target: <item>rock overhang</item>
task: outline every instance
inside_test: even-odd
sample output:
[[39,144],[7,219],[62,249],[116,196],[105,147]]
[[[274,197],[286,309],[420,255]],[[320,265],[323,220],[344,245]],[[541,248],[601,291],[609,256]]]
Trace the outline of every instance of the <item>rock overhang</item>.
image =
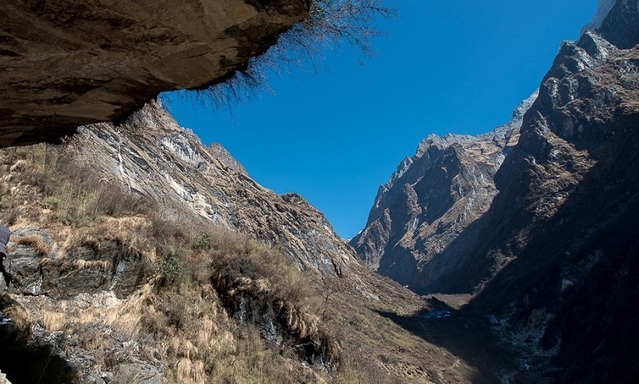
[[96,122],[116,120],[137,109],[163,91],[202,88],[228,79],[235,71],[246,68],[250,59],[263,53],[276,42],[280,34],[308,16],[309,4],[307,0],[273,0],[265,1],[243,0],[162,0],[154,2],[131,2],[123,0],[90,0],[79,2],[68,0],[9,0],[0,10],[0,103],[0,147],[55,141],[75,131],[76,127]]

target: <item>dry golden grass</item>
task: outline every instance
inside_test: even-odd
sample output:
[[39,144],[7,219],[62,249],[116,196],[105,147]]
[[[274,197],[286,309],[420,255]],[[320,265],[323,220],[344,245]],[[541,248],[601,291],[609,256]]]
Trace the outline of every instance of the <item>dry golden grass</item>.
[[[2,176],[0,211],[7,214],[19,212],[11,229],[46,227],[53,240],[53,251],[37,244],[38,239],[26,239],[43,254],[42,265],[58,263],[76,269],[94,269],[108,271],[112,266],[108,260],[92,260],[81,252],[82,247],[98,249],[105,241],[117,243],[121,251],[134,253],[150,264],[157,266],[160,260],[170,257],[179,261],[179,277],[168,283],[156,278],[125,299],[117,299],[111,294],[97,294],[89,297],[58,301],[35,316],[43,327],[51,331],[63,331],[66,337],[95,355],[95,370],[107,370],[134,358],[165,366],[165,382],[196,383],[377,383],[390,382],[379,360],[382,351],[404,349],[417,355],[430,347],[416,337],[370,311],[364,295],[352,294],[354,285],[365,286],[354,276],[320,283],[311,276],[301,274],[291,262],[278,251],[249,238],[222,230],[174,222],[148,211],[131,211],[108,201],[120,196],[116,190],[99,191],[101,183],[81,180],[87,176],[82,169],[67,167],[66,160],[50,148],[40,146],[33,148],[16,150],[11,154],[0,152],[0,164],[12,173]],[[273,312],[280,314],[285,336],[293,338],[279,345],[268,345],[258,327],[250,321],[238,322],[220,297],[231,295],[238,299],[253,297],[255,308],[266,303]],[[328,355],[343,363],[330,373],[302,365],[294,340],[308,339],[326,349]],[[139,345],[139,352],[107,356],[106,352],[121,349],[122,340],[133,341]],[[392,361],[390,365],[418,372],[419,360],[410,358],[405,361]],[[317,295],[331,285],[337,293],[329,297]],[[212,287],[211,279],[224,282]],[[56,164],[60,166],[54,173],[49,167]],[[67,177],[66,181],[53,179]]]
[[199,357],[199,349],[188,339],[175,335],[171,340],[171,346],[173,353],[179,357],[189,359],[195,358]]
[[217,331],[217,327],[213,321],[208,315],[204,315],[203,319],[201,320],[201,324],[197,334],[197,345],[206,350],[211,349],[213,337],[215,332]]
[[22,159],[20,159],[10,166],[9,171],[11,172],[22,171],[26,168],[27,168],[29,164],[26,160]]
[[[0,206],[9,207],[27,202],[21,211],[22,216],[37,221],[61,222],[76,227],[87,225],[100,220],[106,216],[118,217],[150,212],[152,207],[151,201],[138,195],[127,193],[116,184],[101,180],[90,166],[77,161],[65,147],[42,144],[0,151],[0,164],[5,164],[10,174],[8,178],[15,187],[10,190],[11,194],[0,201]],[[16,214],[11,220],[11,225],[15,224],[14,219],[19,219]]]
[[177,368],[177,378],[179,383],[192,384],[197,384],[205,382],[206,375],[204,372],[204,363],[200,360],[192,361],[188,358],[182,358],[178,361]]
[[16,244],[22,245],[26,245],[35,249],[38,254],[44,256],[50,254],[51,248],[41,236],[36,234],[29,234],[31,235],[19,236],[12,236],[13,240]]
[[73,268],[77,270],[82,270],[86,269],[95,270],[108,271],[111,267],[111,262],[102,260],[87,260],[79,259],[73,261]]
[[40,267],[43,267],[50,263],[52,260],[52,259],[45,257],[41,259],[39,263]]
[[[309,301],[308,289],[298,289],[305,280],[296,269],[274,250],[239,236],[234,243],[231,234],[211,234],[212,244],[210,249],[193,249],[186,243],[179,248],[183,254],[177,254],[184,266],[182,278],[171,285],[161,287],[156,279],[125,299],[119,301],[111,294],[100,294],[87,301],[58,301],[55,308],[49,308],[39,321],[49,331],[64,331],[66,336],[74,338],[80,347],[97,354],[95,365],[107,370],[133,357],[154,361],[159,356],[165,368],[166,382],[195,383],[227,382],[232,383],[384,383],[388,375],[374,362],[367,363],[348,357],[340,368],[329,374],[302,366],[294,346],[286,343],[274,348],[266,343],[257,327],[250,324],[240,324],[228,314],[218,295],[252,292],[266,302],[275,303],[274,311],[282,313],[283,324],[291,335],[325,346],[332,357],[345,354],[344,346],[336,341],[344,335],[334,336],[326,331],[326,327],[339,327],[346,323],[345,316],[355,320],[359,329],[357,336],[381,349],[391,345],[414,349],[420,344],[396,326],[386,325],[366,318],[336,295],[330,297],[329,313],[320,315],[327,305],[317,306]],[[148,221],[135,217],[130,219],[118,218],[79,229],[60,247],[63,260],[77,247],[95,245],[106,239],[130,246],[150,247],[149,243],[138,240],[148,228]],[[125,340],[137,340],[140,346],[138,354],[101,355],[98,351],[117,350],[117,335]],[[242,272],[231,286],[214,289],[209,278],[216,274],[234,274],[240,266]],[[77,268],[109,269],[109,264],[99,261],[76,259],[69,264]],[[115,236],[118,230],[127,240]],[[129,225],[135,233],[126,233]],[[147,254],[154,251],[146,247]]]
[[56,312],[44,311],[44,328],[48,330],[53,332],[58,331],[64,328],[67,323],[66,316],[64,313]]
[[18,333],[18,338],[25,342],[29,337],[31,333],[31,325],[32,319],[28,311],[21,305],[12,299],[10,296],[3,293],[4,294],[0,294],[0,308],[2,311],[4,317],[10,318]]

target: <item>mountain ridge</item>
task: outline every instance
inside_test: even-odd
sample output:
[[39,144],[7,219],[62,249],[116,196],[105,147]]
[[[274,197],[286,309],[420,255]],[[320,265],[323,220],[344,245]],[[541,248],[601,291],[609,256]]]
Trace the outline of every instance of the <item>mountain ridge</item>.
[[[509,380],[530,380],[541,383],[567,382],[635,382],[639,373],[627,357],[636,355],[639,343],[631,330],[639,323],[629,303],[636,302],[639,292],[629,278],[638,272],[637,241],[632,229],[637,227],[636,211],[639,204],[636,177],[639,155],[639,139],[636,128],[639,117],[639,33],[639,3],[635,0],[618,0],[613,5],[603,0],[599,11],[610,8],[606,17],[595,20],[596,30],[585,30],[578,41],[563,43],[551,67],[542,80],[538,96],[523,117],[519,138],[494,174],[494,193],[487,199],[484,210],[457,232],[428,260],[433,252],[398,237],[392,242],[379,235],[396,220],[407,224],[423,207],[439,214],[435,220],[446,217],[454,208],[447,199],[437,199],[436,188],[410,194],[410,184],[394,192],[401,199],[394,212],[388,212],[379,224],[368,227],[361,233],[374,232],[367,244],[392,244],[379,257],[390,259],[376,268],[421,294],[466,295],[463,313],[483,318],[511,350],[520,352],[522,368],[512,374]],[[457,160],[454,175],[443,180],[440,176],[448,164],[443,161],[420,176],[434,180],[446,198],[454,193],[454,176],[469,172],[480,175],[474,168]],[[361,258],[369,263],[370,246],[360,240],[355,246]],[[428,246],[441,239],[428,238]],[[393,254],[399,244],[405,250]],[[419,269],[419,259],[428,261]],[[400,235],[406,227],[396,226]],[[373,206],[371,216],[380,210]]]
[[[337,237],[323,215],[299,196],[294,194],[277,195],[252,180],[238,162],[220,145],[203,146],[194,134],[184,130],[163,110],[159,102],[152,102],[119,126],[105,123],[79,128],[82,134],[71,140],[72,150],[78,154],[78,161],[90,162],[97,172],[109,179],[116,179],[130,190],[161,202],[169,215],[188,209],[202,219],[231,230],[248,233],[265,242],[280,246],[295,259],[302,270],[313,269],[328,273],[339,274],[344,266],[354,261],[356,257]],[[281,226],[290,217],[296,217],[298,223],[313,223],[315,230],[303,229],[296,224]],[[160,146],[164,154],[161,158],[153,155],[156,144]]]
[[[353,250],[336,235],[322,214],[296,194],[278,195],[256,184],[220,145],[205,146],[191,132],[178,126],[156,101],[121,122],[85,126],[62,146],[41,145],[0,151],[2,169],[0,210],[10,219],[13,234],[7,258],[2,263],[13,278],[7,285],[10,293],[0,295],[0,321],[13,324],[9,330],[0,326],[0,337],[7,348],[0,350],[0,367],[15,384],[34,381],[29,377],[46,371],[47,383],[58,383],[61,370],[86,379],[116,381],[128,375],[147,378],[154,384],[164,380],[188,383],[215,382],[216,378],[251,380],[267,377],[278,382],[346,383],[375,381],[385,383],[494,382],[499,371],[513,363],[510,357],[481,326],[460,322],[452,333],[452,340],[463,339],[473,331],[478,344],[467,348],[492,351],[479,365],[469,357],[443,347],[441,340],[423,339],[391,320],[393,316],[418,317],[436,307],[390,279],[382,278],[360,263]],[[270,367],[256,372],[255,360]],[[56,362],[45,366],[46,358]]]
[[[431,134],[420,142],[413,157],[405,159],[387,182],[380,187],[372,209],[369,215],[367,227],[349,242],[365,261],[380,273],[396,279],[404,273],[396,269],[391,272],[392,260],[380,268],[381,254],[385,251],[386,259],[392,259],[393,251],[400,255],[406,252],[396,246],[409,235],[412,243],[419,243],[424,256],[414,255],[403,257],[408,269],[413,269],[405,274],[410,276],[428,262],[437,249],[423,250],[432,239],[437,248],[443,248],[451,241],[452,237],[472,221],[470,215],[474,216],[482,213],[496,191],[492,182],[493,174],[518,140],[518,130],[525,112],[531,105],[538,95],[536,90],[513,111],[513,119],[489,132],[475,136],[450,134],[441,137]],[[429,205],[436,206],[443,204],[449,208],[456,204],[458,208],[445,218],[440,217],[447,210],[441,207],[436,211],[414,207],[409,217],[401,217],[394,224],[388,213],[393,205],[412,204],[419,203],[424,207],[426,196],[421,196],[421,204],[415,199],[412,191],[421,181],[423,190],[428,189],[424,194],[440,200]],[[454,173],[445,174],[437,173],[438,181],[429,181],[422,176],[438,169],[463,169],[469,162],[476,171],[461,176],[462,181],[457,180]],[[447,190],[435,191],[434,185],[448,185]],[[392,190],[396,184],[408,189],[401,192]],[[435,228],[428,227],[439,217]],[[410,285],[409,280],[399,279],[401,283]],[[383,240],[376,244],[375,236],[380,236]],[[418,225],[423,226],[421,234]]]

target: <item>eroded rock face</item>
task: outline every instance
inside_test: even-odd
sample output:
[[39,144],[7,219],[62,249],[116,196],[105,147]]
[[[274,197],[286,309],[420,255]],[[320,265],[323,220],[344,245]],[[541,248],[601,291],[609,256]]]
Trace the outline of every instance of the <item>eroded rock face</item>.
[[419,273],[441,274],[444,269],[455,267],[454,263],[447,265],[434,265],[430,261],[448,247],[455,238],[486,211],[497,192],[494,183],[494,176],[505,157],[517,142],[523,116],[537,96],[536,91],[514,111],[512,120],[489,133],[480,136],[454,135],[450,134],[443,137],[430,135],[421,142],[414,156],[403,161],[387,183],[380,187],[366,226],[362,232],[352,239],[350,243],[365,262],[380,273],[414,288],[422,283],[423,277]]
[[323,215],[297,194],[278,195],[254,182],[235,159],[218,144],[206,148],[195,135],[178,126],[176,122],[156,101],[134,114],[124,123],[117,127],[109,122],[83,127],[72,143],[70,149],[75,151],[79,161],[88,162],[104,179],[116,180],[129,190],[147,196],[158,202],[167,218],[177,219],[195,216],[215,225],[248,234],[266,243],[281,246],[284,252],[293,258],[301,270],[310,270],[339,275],[351,265],[359,265],[354,251],[338,237]]
[[539,98],[525,119],[519,144],[497,174],[497,186],[500,191],[482,224],[481,240],[473,243],[474,253],[466,252],[468,262],[457,272],[441,279],[441,287],[462,289],[461,272],[491,280],[472,303],[471,310],[501,315],[505,325],[501,329],[517,347],[529,351],[532,364],[555,382],[635,382],[639,376],[639,371],[627,358],[638,352],[639,340],[634,331],[639,321],[632,304],[639,299],[639,290],[632,278],[639,270],[637,234],[628,229],[639,226],[639,185],[636,178],[639,169],[639,36],[636,32],[639,1],[619,0],[604,21],[600,32],[587,32],[576,44],[568,43],[564,45],[542,84]]
[[[518,264],[528,257],[544,259],[535,262],[539,271],[588,244],[588,240],[604,227],[621,218],[634,202],[633,192],[636,187],[634,172],[636,153],[636,127],[639,110],[639,88],[637,64],[637,47],[622,49],[614,45],[595,32],[588,32],[576,43],[565,43],[542,84],[538,98],[524,118],[519,143],[505,160],[495,178],[499,192],[488,211],[480,220],[480,235],[456,255],[469,256],[468,263],[434,284],[434,289],[471,291],[507,265],[512,270],[511,262],[516,259]],[[624,12],[629,2],[619,1],[608,18],[623,18],[616,12]],[[459,257],[450,252],[440,258],[453,259]],[[465,237],[457,241],[471,240]]]
[[153,272],[151,266],[145,262],[139,252],[123,244],[117,240],[87,240],[75,247],[63,258],[59,258],[48,232],[41,229],[26,228],[13,231],[12,238],[16,240],[8,243],[9,251],[3,264],[10,277],[8,292],[30,296],[46,295],[56,300],[71,298],[83,293],[93,294],[105,291],[113,292],[118,298],[127,297],[145,283]]
[[280,0],[261,2],[237,0],[132,2],[119,0],[74,2],[67,0],[41,1],[11,1],[3,2],[0,12],[0,131],[0,147],[52,141],[72,132],[80,125],[117,119],[135,110],[162,91],[201,87],[225,80],[236,70],[246,67],[249,59],[264,52],[276,42],[278,36],[307,15],[308,3],[302,0]]

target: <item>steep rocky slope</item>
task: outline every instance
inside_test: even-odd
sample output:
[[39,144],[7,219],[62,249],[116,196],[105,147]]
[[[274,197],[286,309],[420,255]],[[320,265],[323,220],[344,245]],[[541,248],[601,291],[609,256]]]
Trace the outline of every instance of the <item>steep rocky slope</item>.
[[301,0],[281,0],[261,2],[239,0],[130,2],[126,1],[11,1],[4,1],[0,11],[0,115],[0,147],[55,140],[75,130],[76,126],[102,121],[111,121],[135,110],[162,91],[187,88],[199,88],[228,79],[237,70],[245,69],[250,58],[260,54],[276,42],[278,35],[308,16],[309,2]]
[[[415,383],[497,383],[501,372],[512,369],[512,358],[479,324],[460,319],[453,328],[444,330],[425,315],[437,307],[404,288],[371,272],[337,236],[322,215],[297,195],[278,195],[256,184],[220,145],[205,146],[191,133],[183,129],[155,102],[116,125],[109,123],[83,127],[66,145],[13,148],[1,151],[0,210],[14,232],[4,266],[12,277],[8,294],[0,296],[0,340],[6,347],[0,351],[0,367],[14,384],[33,382],[44,375],[49,383],[83,380],[116,382],[145,377],[148,383],[167,382],[194,383],[208,382]],[[393,321],[395,317],[414,319],[413,325],[450,337],[420,338],[418,333]],[[469,338],[477,342],[459,349]]]
[[[564,43],[551,69],[543,81],[538,98],[524,118],[519,143],[505,161],[495,178],[499,192],[490,209],[476,224],[480,229],[480,236],[457,253],[475,260],[438,282],[433,282],[430,289],[467,291],[472,290],[530,247],[529,243],[537,229],[559,234],[565,227],[576,232],[571,236],[553,236],[542,239],[550,246],[559,245],[563,239],[574,242],[583,237],[588,238],[597,232],[585,218],[573,222],[567,218],[573,215],[602,215],[597,226],[610,222],[603,217],[614,216],[618,208],[609,207],[618,197],[631,204],[635,185],[632,175],[634,152],[637,98],[636,49],[627,40],[637,28],[636,3],[619,1],[598,32],[586,32],[577,43]],[[596,195],[584,208],[572,208],[572,202],[585,192]],[[635,17],[627,19],[628,24],[618,23],[631,9]],[[460,259],[454,252],[442,254],[441,259]],[[621,47],[630,45],[626,50],[606,40],[610,34]],[[589,183],[600,172],[601,184]],[[555,248],[571,253],[566,244]],[[621,167],[616,159],[624,159],[625,166]],[[628,29],[628,35],[619,32]],[[461,236],[459,242],[469,239]]]
[[[465,227],[416,274],[408,274],[402,278],[416,291],[475,295],[462,313],[485,318],[494,328],[494,332],[522,358],[521,369],[509,379],[537,382],[633,383],[637,381],[639,374],[632,357],[639,353],[636,329],[639,319],[633,306],[639,298],[639,292],[633,278],[639,270],[637,231],[639,207],[639,130],[639,2],[635,0],[617,0],[612,8],[610,2],[602,1],[601,8],[610,10],[606,17],[596,20],[597,29],[585,32],[577,42],[563,44],[551,68],[543,80],[537,98],[523,118],[518,143],[506,157],[494,177],[497,192],[481,214]],[[440,200],[441,218],[454,211],[449,181],[442,184],[447,199]],[[436,179],[440,169],[426,173],[422,177]],[[424,196],[432,199],[434,187]],[[410,252],[421,255],[416,246]],[[424,197],[414,194],[414,202]]]
[[[473,254],[467,253],[468,261],[458,273],[473,271],[475,284],[482,278],[493,277],[470,308],[486,313],[500,313],[509,331],[530,336],[524,343],[536,355],[553,356],[551,368],[562,368],[548,375],[564,382],[635,382],[639,376],[639,371],[629,358],[638,352],[639,340],[633,330],[639,323],[631,304],[639,299],[639,292],[632,278],[639,268],[636,234],[639,184],[636,177],[639,168],[639,48],[639,1],[619,0],[597,32],[588,32],[575,44],[565,44],[543,82],[538,100],[525,119],[519,144],[497,174],[497,185],[500,191],[483,223],[482,242],[476,242]],[[454,274],[445,279],[453,284],[441,284],[442,289],[468,289],[473,280],[462,283]]]
[[451,134],[441,137],[430,135],[420,143],[414,156],[403,161],[387,183],[380,187],[365,228],[349,242],[364,261],[378,272],[404,284],[412,286],[419,273],[442,274],[441,269],[448,266],[436,267],[430,263],[433,258],[447,248],[456,237],[487,210],[497,192],[494,183],[494,176],[506,156],[517,142],[523,116],[537,96],[536,91],[514,111],[512,120],[489,133],[478,136],[458,135]]
[[278,195],[260,186],[249,177],[239,163],[235,160],[218,143],[206,148],[196,136],[180,127],[157,102],[152,102],[119,126],[107,122],[80,128],[81,133],[69,143],[68,150],[76,153],[78,161],[89,164],[102,179],[115,180],[129,190],[159,202],[165,216],[177,219],[195,217],[207,223],[248,234],[264,242],[280,247],[298,263],[300,269],[340,275],[358,262],[356,256],[348,246],[341,241],[323,215],[297,194]]

